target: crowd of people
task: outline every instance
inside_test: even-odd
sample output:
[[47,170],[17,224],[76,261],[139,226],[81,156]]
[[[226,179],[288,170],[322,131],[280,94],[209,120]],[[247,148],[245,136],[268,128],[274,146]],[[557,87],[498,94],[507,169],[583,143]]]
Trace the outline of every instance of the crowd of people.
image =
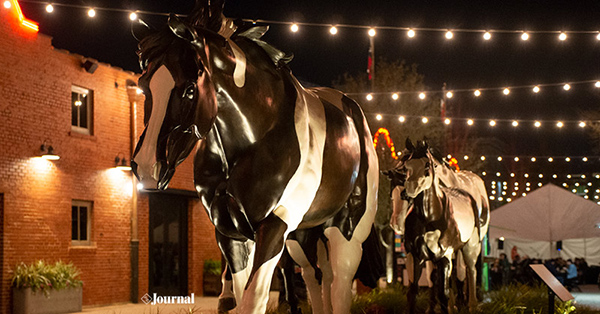
[[492,289],[496,289],[501,286],[514,283],[529,284],[533,284],[538,282],[538,277],[529,266],[532,264],[544,264],[553,275],[569,290],[578,289],[578,284],[585,282],[584,278],[589,267],[584,258],[578,258],[565,260],[561,258],[557,258],[544,261],[530,258],[526,255],[522,257],[518,255],[514,256],[511,263],[505,253],[501,253],[499,259],[498,257],[490,267],[490,284]]

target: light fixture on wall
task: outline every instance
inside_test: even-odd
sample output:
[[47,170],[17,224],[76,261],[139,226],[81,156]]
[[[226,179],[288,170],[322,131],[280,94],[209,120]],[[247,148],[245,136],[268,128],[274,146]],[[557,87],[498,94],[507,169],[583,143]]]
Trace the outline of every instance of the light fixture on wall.
[[44,140],[43,144],[40,147],[41,154],[41,158],[48,160],[58,160],[61,158],[54,151],[54,149],[52,145],[48,144],[48,140]]
[[115,168],[125,171],[130,171],[132,170],[130,165],[128,165],[127,159],[124,154],[120,152],[121,153],[118,153],[114,160],[115,162]]

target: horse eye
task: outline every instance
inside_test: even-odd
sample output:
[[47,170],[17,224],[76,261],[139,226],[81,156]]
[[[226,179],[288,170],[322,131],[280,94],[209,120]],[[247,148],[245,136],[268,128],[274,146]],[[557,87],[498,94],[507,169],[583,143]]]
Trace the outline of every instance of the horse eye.
[[193,86],[189,86],[191,87],[186,88],[184,95],[184,97],[190,99],[191,101],[194,97],[195,91],[195,87]]

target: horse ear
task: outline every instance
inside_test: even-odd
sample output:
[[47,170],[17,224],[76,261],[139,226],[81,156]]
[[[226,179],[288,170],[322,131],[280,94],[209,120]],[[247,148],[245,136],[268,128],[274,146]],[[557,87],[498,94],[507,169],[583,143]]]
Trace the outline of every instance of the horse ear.
[[156,31],[152,28],[142,20],[138,19],[137,21],[133,22],[131,26],[131,30],[132,34],[137,41],[140,41],[152,34]]
[[408,151],[414,151],[415,148],[412,142],[408,136],[406,139],[405,146]]
[[198,36],[195,30],[186,25],[182,20],[178,18],[175,14],[171,13],[169,17],[168,22],[169,27],[174,34],[179,37],[188,41],[192,42],[196,41]]

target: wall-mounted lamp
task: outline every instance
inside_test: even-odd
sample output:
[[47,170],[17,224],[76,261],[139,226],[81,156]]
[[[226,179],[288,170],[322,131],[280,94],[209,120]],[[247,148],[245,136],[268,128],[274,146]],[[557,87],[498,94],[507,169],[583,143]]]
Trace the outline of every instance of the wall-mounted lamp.
[[41,154],[41,158],[48,160],[58,160],[61,158],[54,151],[54,147],[49,144],[47,144],[48,140],[45,140],[41,146],[40,148]]
[[128,165],[127,160],[127,159],[123,153],[118,153],[116,157],[115,158],[115,168],[125,171],[130,171],[132,170],[130,165]]

